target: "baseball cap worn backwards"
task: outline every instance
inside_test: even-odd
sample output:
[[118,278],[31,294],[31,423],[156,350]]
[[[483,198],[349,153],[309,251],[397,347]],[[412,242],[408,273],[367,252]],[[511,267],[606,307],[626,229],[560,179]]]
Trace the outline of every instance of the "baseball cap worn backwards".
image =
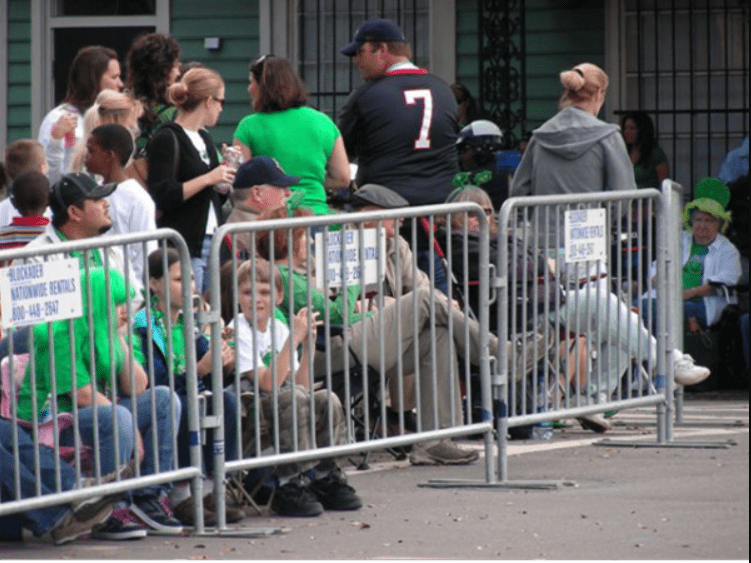
[[291,186],[300,182],[300,176],[291,176],[286,174],[278,162],[273,158],[266,156],[259,156],[250,159],[241,165],[237,170],[233,184],[233,187],[238,189],[249,188],[258,185],[266,184],[274,186]]
[[84,173],[70,173],[65,175],[52,186],[51,191],[50,206],[64,209],[85,199],[101,199],[111,194],[116,188],[118,184],[99,184],[90,176]]
[[352,42],[339,52],[350,57],[355,55],[360,47],[365,43],[371,41],[377,41],[391,42],[393,41],[404,42],[405,40],[403,33],[397,24],[390,20],[384,19],[372,19],[363,23],[358,29]]

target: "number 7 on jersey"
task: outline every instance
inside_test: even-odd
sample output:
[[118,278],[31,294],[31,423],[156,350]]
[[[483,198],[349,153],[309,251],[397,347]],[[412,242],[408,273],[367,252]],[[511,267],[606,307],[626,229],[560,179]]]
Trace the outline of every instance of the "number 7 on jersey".
[[433,101],[431,89],[415,89],[413,90],[404,90],[404,95],[405,101],[407,105],[414,105],[421,101],[423,102],[423,113],[421,125],[419,133],[414,143],[414,150],[431,149],[430,131],[432,123],[433,111]]

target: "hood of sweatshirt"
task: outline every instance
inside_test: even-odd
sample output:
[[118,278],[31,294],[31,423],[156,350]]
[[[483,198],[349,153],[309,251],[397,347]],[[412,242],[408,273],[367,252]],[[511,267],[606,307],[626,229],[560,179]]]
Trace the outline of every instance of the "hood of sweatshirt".
[[573,160],[578,158],[604,139],[612,135],[620,135],[620,128],[616,125],[603,122],[586,111],[576,107],[566,107],[553,117],[533,132],[538,145],[564,159]]

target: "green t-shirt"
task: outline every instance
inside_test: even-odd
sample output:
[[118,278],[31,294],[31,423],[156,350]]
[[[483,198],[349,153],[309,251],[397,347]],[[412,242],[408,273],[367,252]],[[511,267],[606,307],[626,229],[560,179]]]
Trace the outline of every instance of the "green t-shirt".
[[636,163],[633,167],[637,188],[655,188],[659,189],[659,180],[657,174],[656,167],[660,164],[667,161],[667,157],[660,147],[655,146],[649,159],[645,164]]
[[[307,296],[308,279],[303,275],[297,272],[292,272],[293,311],[296,312],[308,305]],[[353,311],[360,292],[360,285],[349,285],[346,292],[347,300],[346,308],[348,324],[351,325],[374,313],[369,312],[364,315]],[[331,324],[344,324],[344,299],[345,293],[340,292],[335,300],[329,300],[329,319]],[[289,313],[289,267],[278,265],[283,282],[284,290],[284,297],[278,309],[287,317]],[[326,298],[316,287],[311,287],[311,308],[319,313],[319,320],[325,320],[325,308]],[[286,318],[287,323],[289,327],[289,318]]]
[[238,125],[233,136],[249,148],[253,156],[267,156],[275,158],[287,174],[301,177],[300,182],[290,187],[292,191],[305,191],[305,197],[303,205],[317,215],[329,214],[324,186],[326,166],[340,133],[334,122],[326,115],[312,108],[301,107],[268,113],[254,113],[243,118]]
[[682,277],[683,289],[691,289],[702,285],[704,261],[709,247],[696,244],[692,241],[689,259],[687,261],[682,270]]
[[[73,330],[71,335],[68,320],[52,322],[52,342],[49,337],[47,322],[33,326],[36,387],[37,391],[36,404],[38,417],[43,418],[45,406],[52,389],[50,350],[52,349],[55,369],[55,385],[60,413],[73,410],[72,395],[76,390],[90,384],[95,378],[98,392],[106,392],[109,386],[112,370],[117,373],[123,368],[124,354],[117,335],[117,315],[114,307],[126,301],[125,280],[117,270],[110,268],[109,275],[111,303],[107,302],[105,271],[100,267],[92,267],[89,272],[93,324],[89,326],[88,301],[84,296],[82,316],[72,321]],[[25,421],[33,418],[31,386],[31,361],[27,367],[25,377],[18,395],[18,416]],[[82,293],[86,295],[87,287],[83,269],[80,279]],[[90,334],[94,340],[94,359],[93,364],[89,345]],[[71,364],[71,338],[75,357],[75,364]]]
[[[184,334],[184,316],[180,314],[177,320],[171,324],[171,347],[172,355],[171,360],[173,373],[177,378],[186,372],[186,348]],[[150,313],[152,320],[152,337],[167,359],[169,348],[165,338],[167,331],[167,323],[164,318],[164,313],[156,308],[157,298],[152,296],[152,304],[150,308]],[[147,356],[144,352],[143,340],[146,335],[142,336],[138,333],[133,333],[133,356],[136,361],[147,370],[149,369]],[[146,326],[146,318],[145,309],[136,316],[135,327]]]

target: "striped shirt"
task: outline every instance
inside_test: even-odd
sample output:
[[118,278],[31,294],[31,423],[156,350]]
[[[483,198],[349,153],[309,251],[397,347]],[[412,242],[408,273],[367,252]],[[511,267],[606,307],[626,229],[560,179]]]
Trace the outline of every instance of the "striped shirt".
[[50,220],[42,216],[35,216],[33,217],[14,217],[11,223],[4,227],[0,228],[0,250],[10,249],[23,247],[43,233]]

